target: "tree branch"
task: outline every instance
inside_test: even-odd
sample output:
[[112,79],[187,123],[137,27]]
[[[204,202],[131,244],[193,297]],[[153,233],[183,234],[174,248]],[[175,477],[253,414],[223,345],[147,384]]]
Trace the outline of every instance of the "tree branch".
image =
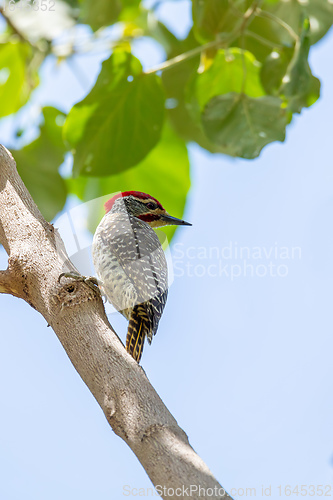
[[260,4],[262,0],[255,0],[247,10],[244,15],[234,29],[229,33],[219,35],[215,40],[199,46],[184,53],[178,55],[152,68],[145,71],[146,74],[156,73],[160,71],[168,70],[179,64],[200,54],[205,51],[216,48],[220,48],[226,46],[228,46],[233,42],[245,31],[246,27],[250,24],[257,12]]
[[83,283],[64,280],[58,283],[60,273],[76,270],[67,255],[62,241],[56,229],[45,221],[17,173],[15,162],[5,147],[0,146],[0,240],[9,255],[7,271],[0,272],[0,292],[12,294],[22,298],[43,315],[58,337],[75,368],[98,402],[114,432],[123,439],[134,452],[149,476],[154,485],[162,488],[173,489],[175,495],[162,494],[162,498],[180,498],[176,488],[198,488],[191,497],[201,499],[231,499],[215,479],[206,465],[190,446],[187,436],[167,409],[149,382],[144,371],[127,352],[108,322],[102,300],[96,293]]
[[0,13],[13,33],[23,42],[25,42],[31,45],[35,49],[43,51],[40,46],[34,43],[25,36],[15,25],[12,21],[10,16],[5,13],[5,9],[2,7],[0,7]]

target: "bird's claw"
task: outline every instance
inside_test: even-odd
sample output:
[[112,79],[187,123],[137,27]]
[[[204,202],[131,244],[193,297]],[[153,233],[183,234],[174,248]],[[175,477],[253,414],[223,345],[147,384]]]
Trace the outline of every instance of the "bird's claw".
[[63,277],[75,280],[76,281],[82,282],[86,284],[94,291],[100,295],[104,301],[106,303],[107,299],[106,295],[102,292],[101,287],[101,283],[95,277],[91,276],[84,276],[74,271],[70,271],[72,272],[67,272],[61,273],[59,277],[58,278],[58,282],[60,283]]
[[69,278],[75,279],[79,281],[80,281],[80,278],[82,278],[82,282],[83,281],[85,277],[81,275],[77,272],[72,271],[70,272],[65,272],[60,274],[58,278],[58,283],[60,283],[62,278],[64,277]]

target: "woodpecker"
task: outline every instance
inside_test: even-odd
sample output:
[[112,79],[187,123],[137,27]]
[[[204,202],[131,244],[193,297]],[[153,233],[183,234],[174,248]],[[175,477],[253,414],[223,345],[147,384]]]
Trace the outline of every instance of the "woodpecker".
[[105,205],[105,214],[96,230],[93,240],[92,249],[93,262],[99,281],[102,292],[113,306],[129,320],[126,342],[126,349],[139,364],[141,358],[145,337],[151,345],[167,300],[168,288],[168,272],[166,259],[161,244],[153,228],[169,225],[192,225],[168,214],[158,200],[148,194],[136,191],[127,191],[114,195]]

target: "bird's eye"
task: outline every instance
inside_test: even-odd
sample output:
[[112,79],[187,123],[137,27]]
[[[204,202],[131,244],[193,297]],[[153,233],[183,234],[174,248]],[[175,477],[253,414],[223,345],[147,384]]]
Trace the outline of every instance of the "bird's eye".
[[155,204],[152,202],[148,202],[146,206],[148,206],[146,207],[152,210],[156,208]]

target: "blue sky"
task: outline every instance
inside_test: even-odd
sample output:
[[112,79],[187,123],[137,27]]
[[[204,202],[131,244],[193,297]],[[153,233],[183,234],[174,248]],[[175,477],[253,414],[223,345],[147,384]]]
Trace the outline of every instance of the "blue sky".
[[[271,486],[271,498],[278,498],[280,484],[283,498],[286,485],[329,485],[333,483],[332,313],[333,249],[332,225],[333,201],[332,138],[333,86],[332,56],[333,32],[311,50],[312,71],[322,82],[321,100],[295,120],[288,129],[286,143],[269,145],[257,160],[250,161],[210,155],[194,145],[190,147],[192,185],[184,218],[193,223],[192,227],[178,229],[172,247],[174,277],[164,315],[152,347],[145,348],[143,364],[149,379],[189,437],[191,443],[226,489],[236,498],[244,498],[246,488],[256,488],[256,496],[262,498],[261,488]],[[3,403],[0,418],[0,499],[55,500],[103,498],[121,499],[126,484],[133,488],[150,488],[150,481],[130,450],[110,429],[102,412],[72,366],[58,340],[43,318],[25,303],[9,296],[1,296],[2,330],[0,337],[0,391]],[[41,90],[34,98],[37,103],[68,106],[86,93],[65,63],[58,68],[51,60],[43,69]],[[156,48],[143,43],[135,51],[152,66],[163,56]],[[175,30],[186,29],[188,2],[179,2],[179,14],[169,21]],[[92,58],[77,60],[90,85],[93,81],[99,62]],[[110,320],[121,337],[125,339],[126,323],[119,315],[111,315]],[[277,270],[284,276],[270,276],[270,263]],[[0,140],[6,143],[6,130],[0,129]],[[1,251],[1,263],[6,268],[6,255]],[[171,11],[164,7],[161,16],[167,17]],[[235,252],[246,246],[241,259]],[[67,88],[65,97],[58,89]]]

